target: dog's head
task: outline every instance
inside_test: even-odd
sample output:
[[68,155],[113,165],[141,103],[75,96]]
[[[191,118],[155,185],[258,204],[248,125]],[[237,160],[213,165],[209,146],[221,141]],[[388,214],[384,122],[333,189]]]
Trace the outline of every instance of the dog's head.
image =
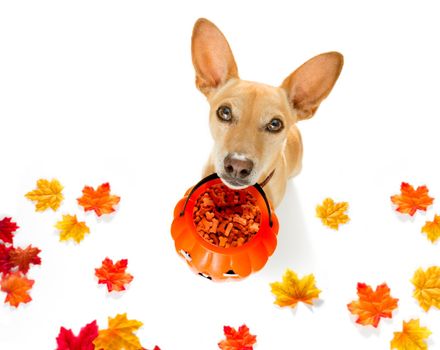
[[242,188],[254,184],[264,176],[270,173],[286,142],[289,129],[297,121],[312,117],[325,97],[329,94],[339,75],[343,64],[343,56],[336,52],[325,53],[312,58],[287,77],[279,87],[241,80],[238,75],[238,70],[230,47],[225,37],[215,25],[206,19],[199,19],[195,24],[192,37],[192,59],[196,74],[196,86],[207,98],[211,108],[210,115],[210,129],[215,142],[213,160],[216,172],[229,187]]

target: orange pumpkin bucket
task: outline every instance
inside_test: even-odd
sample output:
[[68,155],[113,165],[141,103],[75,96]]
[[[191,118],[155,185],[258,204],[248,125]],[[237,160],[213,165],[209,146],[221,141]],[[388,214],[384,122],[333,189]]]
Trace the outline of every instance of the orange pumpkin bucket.
[[[252,216],[248,223],[249,229],[232,243],[230,234],[233,220],[235,227],[242,227],[247,221],[234,214],[234,220],[230,219],[225,231],[225,226],[228,220],[219,224],[217,218],[212,218],[214,214],[205,212],[207,220],[203,217],[200,223],[200,217],[195,217],[202,202],[213,204],[207,193],[213,193],[223,186],[221,180],[217,174],[213,174],[199,181],[177,204],[174,211],[174,218],[171,228],[171,233],[175,243],[175,249],[196,273],[211,280],[218,281],[230,279],[238,280],[246,277],[262,268],[276,248],[279,223],[261,186],[257,184],[241,190],[228,190],[235,193],[235,199],[240,198],[239,203],[241,211],[249,212],[252,208]],[[222,198],[224,205],[229,206],[233,200],[230,193]],[[216,208],[223,218],[231,213],[231,209]],[[202,224],[209,224],[209,233],[201,233]],[[223,230],[221,234],[217,230],[217,226],[219,231]]]

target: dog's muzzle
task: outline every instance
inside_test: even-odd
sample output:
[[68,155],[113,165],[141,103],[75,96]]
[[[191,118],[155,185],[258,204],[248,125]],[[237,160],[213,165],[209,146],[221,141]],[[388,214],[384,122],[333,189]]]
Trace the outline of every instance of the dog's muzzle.
[[251,185],[250,180],[251,174],[254,167],[254,162],[250,159],[244,156],[234,153],[233,153],[226,156],[223,162],[223,167],[222,171],[219,175],[222,180],[228,187],[235,188],[243,188]]

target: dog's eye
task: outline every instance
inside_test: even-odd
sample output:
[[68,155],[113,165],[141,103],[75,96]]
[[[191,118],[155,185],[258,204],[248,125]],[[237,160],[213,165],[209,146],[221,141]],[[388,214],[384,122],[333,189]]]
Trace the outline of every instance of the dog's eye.
[[276,118],[273,118],[266,126],[266,130],[270,132],[278,132],[282,130],[283,128],[283,123],[280,119]]
[[220,106],[217,111],[217,117],[223,121],[225,121],[230,122],[232,119],[232,112],[230,107],[226,106]]

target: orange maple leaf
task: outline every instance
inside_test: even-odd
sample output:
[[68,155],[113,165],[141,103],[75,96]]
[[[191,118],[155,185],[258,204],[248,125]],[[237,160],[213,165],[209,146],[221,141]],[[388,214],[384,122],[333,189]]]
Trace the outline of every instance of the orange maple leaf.
[[321,292],[316,286],[315,278],[313,274],[307,275],[300,279],[294,271],[287,269],[284,274],[281,282],[270,283],[271,291],[275,295],[276,299],[274,303],[282,307],[290,307],[294,308],[300,302],[310,305],[313,305],[314,299],[318,299]]
[[440,215],[435,215],[433,221],[426,221],[425,225],[422,227],[421,232],[427,234],[428,239],[433,243],[435,243],[440,237]]
[[416,271],[411,281],[415,287],[413,294],[414,298],[416,298],[422,308],[427,311],[432,307],[440,308],[440,266],[431,266],[425,272],[421,267]]
[[427,350],[428,348],[426,340],[432,333],[428,328],[420,326],[419,319],[412,319],[407,322],[403,321],[403,327],[402,332],[394,332],[394,337],[391,341],[390,348],[392,349],[405,350]]
[[60,241],[66,241],[70,239],[74,240],[76,243],[80,243],[84,239],[85,235],[90,233],[90,229],[85,222],[79,222],[76,215],[70,215],[66,214],[68,215],[63,215],[63,219],[57,222],[55,226],[60,232]]
[[392,311],[397,308],[398,300],[390,296],[390,290],[386,283],[377,286],[376,291],[373,291],[371,287],[363,283],[358,283],[357,288],[357,293],[359,297],[359,301],[354,301],[347,305],[350,312],[355,315],[358,315],[357,323],[363,325],[372,325],[373,327],[377,327],[381,317],[388,318],[392,318]]
[[223,350],[252,350],[253,346],[256,342],[256,336],[249,333],[249,328],[245,325],[239,327],[238,332],[235,328],[228,326],[224,326],[224,333],[226,338],[218,343],[219,348]]
[[31,200],[36,202],[36,211],[43,211],[49,208],[55,211],[58,209],[61,203],[64,198],[62,193],[63,187],[57,179],[53,179],[50,181],[46,179],[41,179],[37,181],[37,188],[27,193],[25,197]]
[[95,269],[95,274],[98,279],[98,284],[106,284],[109,292],[113,291],[121,291],[125,290],[125,284],[129,283],[133,280],[133,276],[125,272],[128,264],[128,260],[124,259],[117,261],[114,265],[112,260],[107,257],[103,260],[102,265],[100,268]]
[[332,198],[326,198],[321,205],[317,205],[316,210],[316,216],[321,219],[322,223],[327,226],[338,231],[339,225],[347,223],[351,219],[345,213],[348,209],[348,203],[346,202],[335,203]]
[[117,315],[113,318],[108,317],[108,329],[99,330],[98,336],[93,342],[95,349],[106,350],[118,350],[122,349],[127,350],[140,350],[142,347],[138,338],[134,333],[144,324],[136,320],[128,320],[126,313]]
[[114,206],[118,204],[120,200],[120,196],[112,195],[110,193],[110,187],[109,183],[105,183],[99,186],[96,191],[92,188],[94,187],[86,186],[82,189],[83,196],[77,199],[79,205],[83,207],[85,211],[95,211],[96,215],[100,216],[103,214],[109,214],[115,211]]
[[419,186],[416,191],[409,183],[402,182],[401,187],[401,194],[397,195],[391,196],[391,200],[393,204],[397,205],[396,211],[413,216],[417,210],[426,211],[428,206],[432,205],[434,198],[428,196],[429,189],[425,186]]
[[2,278],[1,284],[1,290],[7,293],[5,300],[5,304],[7,301],[12,306],[17,307],[21,303],[29,303],[32,299],[28,293],[28,291],[33,287],[34,281],[28,279],[19,272],[14,272]]

